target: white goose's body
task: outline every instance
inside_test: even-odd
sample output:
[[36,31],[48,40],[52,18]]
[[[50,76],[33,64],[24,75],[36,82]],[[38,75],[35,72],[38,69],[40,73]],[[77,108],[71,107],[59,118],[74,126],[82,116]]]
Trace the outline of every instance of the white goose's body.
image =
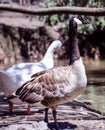
[[58,129],[56,118],[56,110],[57,106],[64,103],[69,102],[81,94],[86,87],[87,83],[87,80],[85,72],[85,68],[81,59],[80,56],[77,40],[76,41],[77,35],[77,22],[81,20],[77,20],[77,18],[72,18],[71,17],[69,26],[70,28],[70,34],[71,32],[70,39],[70,45],[71,49],[70,54],[70,65],[57,67],[49,70],[43,71],[45,72],[40,72],[32,76],[32,80],[31,80],[26,83],[20,88],[16,91],[16,95],[18,95],[21,100],[25,102],[32,103],[32,104],[35,103],[39,102],[40,103],[44,106],[46,107],[45,112],[45,121],[48,122],[47,111],[48,113],[48,108],[51,108],[53,113],[54,121],[55,121],[56,129]]
[[[2,69],[0,72],[0,86],[1,86],[3,93],[4,91],[5,96],[9,96],[10,95],[20,87],[21,87],[21,85],[30,79],[31,79],[31,76],[36,73],[44,70],[49,69],[54,67],[54,60],[53,55],[54,57],[54,52],[55,50],[60,48],[62,45],[62,43],[58,40],[56,40],[53,42],[52,43],[47,50],[47,51],[44,57],[40,62],[34,63],[21,63],[14,65],[8,69],[4,71]],[[17,98],[9,100],[13,103],[18,104],[24,103],[18,98]]]

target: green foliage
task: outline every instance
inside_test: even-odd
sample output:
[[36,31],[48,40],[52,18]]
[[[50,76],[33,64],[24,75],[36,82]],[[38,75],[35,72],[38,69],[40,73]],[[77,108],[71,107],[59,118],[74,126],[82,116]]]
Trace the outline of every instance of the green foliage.
[[[104,7],[105,5],[105,1],[103,0],[52,0],[54,1],[49,0],[45,0],[45,4],[47,8],[55,6],[71,6],[86,7],[98,7],[96,8]],[[67,23],[68,20],[71,15],[65,14],[61,14],[63,15],[56,15],[42,16],[41,19],[42,20],[52,26],[56,25],[57,23],[61,22],[65,23],[63,25],[63,27],[66,27]],[[88,16],[88,17],[90,20],[92,24],[89,26],[88,27],[89,32],[91,32],[92,33],[97,27],[97,26],[101,25],[102,30],[105,25],[105,17],[98,17]],[[83,29],[83,28],[80,27],[79,30],[81,34],[81,29]],[[87,28],[87,25],[84,29],[85,31]],[[84,33],[88,33],[88,32],[84,31]]]
[[[86,56],[90,57],[94,59],[99,59],[97,58],[104,59],[105,59],[105,53],[104,55],[105,45],[105,36],[104,38],[105,32],[105,18],[104,16],[98,17],[100,16],[86,16],[82,15],[87,19],[89,19],[90,23],[89,25],[79,26],[78,29],[78,33],[80,52],[82,56]],[[103,0],[52,0],[54,1],[49,0],[45,0],[45,4],[47,8],[49,8],[55,6],[69,6],[86,7],[92,7],[101,8],[105,7],[105,1]],[[59,15],[55,14],[57,15],[53,15],[45,16],[41,17],[42,20],[51,26],[53,26],[59,23],[60,22],[62,22],[62,28],[67,28],[62,30],[66,30],[65,32],[67,32],[68,30],[68,23],[69,19],[72,15],[73,14],[67,15],[69,14],[61,14]],[[69,38],[67,37],[66,33],[65,34],[66,36],[64,36],[62,37],[66,40]],[[68,54],[66,53],[65,52],[66,56],[65,56],[66,58]],[[64,58],[64,55],[63,56]]]

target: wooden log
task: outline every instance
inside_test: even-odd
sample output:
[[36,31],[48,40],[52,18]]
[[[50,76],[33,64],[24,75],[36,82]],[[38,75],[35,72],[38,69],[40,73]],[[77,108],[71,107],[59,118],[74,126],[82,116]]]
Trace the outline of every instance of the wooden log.
[[105,16],[105,8],[98,8],[82,7],[72,7],[66,6],[58,7],[42,8],[35,8],[34,6],[26,7],[28,6],[23,6],[9,5],[1,4],[0,7],[0,11],[8,11],[21,13],[33,15],[45,15],[60,14],[75,14],[84,15],[99,16]]

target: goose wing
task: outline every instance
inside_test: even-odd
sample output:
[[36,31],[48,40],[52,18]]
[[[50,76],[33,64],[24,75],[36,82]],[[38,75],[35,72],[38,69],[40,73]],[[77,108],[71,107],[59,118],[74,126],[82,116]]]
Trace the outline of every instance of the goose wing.
[[[43,70],[43,71],[38,72],[32,75],[31,78],[36,78],[36,77],[41,75],[47,72],[45,71],[47,70]],[[52,67],[51,69],[47,69],[49,70],[53,69]]]
[[[46,99],[57,97],[63,97],[65,94],[65,82],[67,85],[67,80],[68,76],[64,76],[64,72],[68,72],[67,69],[68,68],[62,69],[62,67],[58,67],[60,68],[56,68],[45,71],[40,75],[39,76],[34,78],[26,83],[16,91],[16,95],[20,95],[19,96],[22,101],[25,101],[29,103],[35,103],[43,100]],[[66,84],[66,88],[67,86]]]

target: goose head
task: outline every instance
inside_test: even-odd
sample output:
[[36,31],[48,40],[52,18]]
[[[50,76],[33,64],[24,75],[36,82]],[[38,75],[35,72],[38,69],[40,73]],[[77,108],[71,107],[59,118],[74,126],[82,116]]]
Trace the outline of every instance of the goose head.
[[85,24],[89,24],[89,21],[81,16],[79,15],[77,16],[72,16],[69,21],[69,26],[72,30],[72,28],[76,28],[77,30],[77,26],[80,25]]
[[46,66],[46,69],[53,68],[54,66],[54,54],[55,52],[59,52],[60,48],[61,50],[62,42],[59,40],[55,40],[55,42],[54,40],[48,48],[46,52],[44,57],[43,58],[41,62]]
[[82,17],[83,16],[77,15],[79,16],[74,16],[70,19],[70,23],[71,23],[75,22],[73,23],[77,25],[85,24],[89,24],[89,20]]
[[61,41],[60,40],[56,40],[52,42],[51,47],[54,49],[52,50],[60,49],[62,45]]
[[89,19],[86,19],[81,16],[76,16],[78,17],[74,17],[74,21],[75,21],[77,25],[83,24],[87,24],[91,23],[87,20]]
[[45,55],[44,58],[44,59],[49,57],[50,59],[52,57],[53,59],[53,56],[54,52],[60,49],[61,49],[62,43],[60,40],[57,40],[53,41],[47,50]]
[[[62,52],[62,48],[64,46],[63,43],[60,40],[56,40],[52,42],[51,48],[52,47],[52,53],[54,53],[53,57],[54,56],[53,58],[55,58],[56,56],[59,57],[60,53]],[[56,55],[56,54],[58,54]],[[58,55],[58,56],[57,55]]]

